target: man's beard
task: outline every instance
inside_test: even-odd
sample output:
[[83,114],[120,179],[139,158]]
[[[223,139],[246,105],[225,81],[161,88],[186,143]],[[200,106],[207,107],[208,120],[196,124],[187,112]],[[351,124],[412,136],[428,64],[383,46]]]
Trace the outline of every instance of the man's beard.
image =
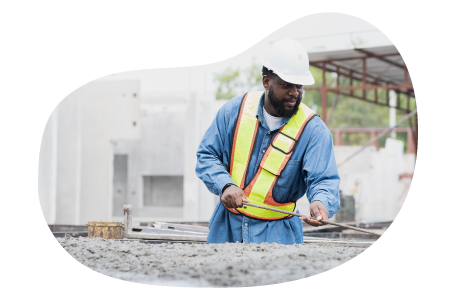
[[[302,98],[297,97],[293,97],[287,98],[282,101],[278,99],[276,95],[274,93],[272,86],[270,86],[269,89],[268,93],[268,97],[269,101],[280,117],[284,117],[289,118],[296,114],[299,108]],[[296,100],[296,102],[293,108],[291,109],[286,109],[284,104],[285,100],[290,101]]]

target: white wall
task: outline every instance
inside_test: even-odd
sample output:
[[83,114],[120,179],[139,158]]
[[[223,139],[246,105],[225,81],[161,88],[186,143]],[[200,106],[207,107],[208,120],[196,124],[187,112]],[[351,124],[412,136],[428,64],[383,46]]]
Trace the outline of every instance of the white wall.
[[[135,196],[130,196],[130,202],[133,206],[133,214],[134,222],[159,221],[208,221],[215,207],[215,200],[216,196],[211,194],[195,174],[196,158],[196,150],[203,135],[214,118],[217,111],[214,107],[215,103],[215,98],[213,94],[176,92],[162,93],[156,93],[149,95],[144,95],[141,99],[141,138],[138,142],[114,141],[113,150],[115,154],[129,154],[129,178],[131,178],[129,193],[136,191]],[[148,206],[143,206],[143,184],[142,179],[143,175],[154,176],[184,176],[184,202],[182,207]],[[116,215],[112,219],[122,221],[122,216]]]
[[[136,140],[140,137],[138,122],[140,113],[138,96],[139,90],[139,83],[135,81],[111,82],[92,82],[87,84],[68,95],[58,106],[58,119],[47,124],[54,124],[46,127],[42,143],[43,154],[40,158],[39,172],[40,176],[40,200],[48,223],[65,224],[85,224],[89,221],[107,221],[111,219],[112,204],[112,170],[113,158],[111,146],[111,140],[122,139]],[[56,182],[54,187],[52,183],[52,160],[56,160]],[[54,204],[51,190],[55,191],[55,212],[47,208]],[[56,140],[49,138],[57,126]],[[56,150],[50,151],[49,146],[56,142]],[[138,123],[135,127],[132,122]]]
[[58,109],[56,108],[51,115],[47,123],[43,134],[39,159],[39,165],[38,184],[40,204],[45,218],[48,224],[54,224],[56,220],[56,195],[57,173],[57,140],[58,118]]
[[[403,155],[403,142],[395,139],[387,139],[385,147],[377,151],[375,147],[369,147],[359,154],[338,168],[339,173],[341,180],[340,188],[344,194],[353,195],[356,202],[356,212],[355,217],[356,221],[372,221],[391,220],[395,218],[399,211],[405,198],[408,187],[407,183],[399,180],[399,175],[406,173],[410,174],[413,173],[413,163],[411,163],[412,154]],[[336,162],[340,163],[353,153],[360,149],[361,146],[335,146],[335,150]]]

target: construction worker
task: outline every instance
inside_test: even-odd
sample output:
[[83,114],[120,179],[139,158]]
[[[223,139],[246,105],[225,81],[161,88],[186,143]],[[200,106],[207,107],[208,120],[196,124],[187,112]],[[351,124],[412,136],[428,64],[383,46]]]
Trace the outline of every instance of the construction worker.
[[[339,178],[334,155],[332,135],[326,125],[317,115],[301,102],[304,90],[302,86],[314,84],[314,79],[309,70],[308,54],[302,45],[291,39],[285,39],[274,43],[263,60],[263,84],[265,91],[252,92],[233,98],[219,110],[216,117],[203,137],[197,152],[196,174],[205,184],[210,191],[220,197],[209,223],[208,243],[242,242],[247,243],[274,242],[284,244],[303,243],[303,221],[313,226],[322,226],[321,219],[326,220],[333,216],[339,208]],[[317,221],[307,216],[302,218],[259,208],[243,205],[243,201],[288,211],[297,211],[295,202],[306,194],[310,204],[310,213]]]

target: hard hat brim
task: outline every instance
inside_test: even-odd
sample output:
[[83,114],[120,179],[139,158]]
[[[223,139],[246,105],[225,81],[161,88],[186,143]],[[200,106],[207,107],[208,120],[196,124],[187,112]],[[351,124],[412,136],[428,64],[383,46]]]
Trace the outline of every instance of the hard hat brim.
[[272,71],[276,74],[283,80],[287,82],[299,85],[313,85],[315,82],[314,78],[310,72],[310,71],[307,72],[305,76],[297,76],[282,74],[279,72]]

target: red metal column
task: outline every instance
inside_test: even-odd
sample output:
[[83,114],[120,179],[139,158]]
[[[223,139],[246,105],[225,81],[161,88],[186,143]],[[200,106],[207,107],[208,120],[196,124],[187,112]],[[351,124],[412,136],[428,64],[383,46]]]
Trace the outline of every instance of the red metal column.
[[337,77],[336,82],[336,86],[339,87],[340,83],[340,69],[338,65],[336,68]]
[[322,121],[326,123],[326,117],[327,99],[326,78],[325,76],[326,74],[326,65],[324,62],[322,68],[323,74],[322,85],[321,89],[322,95],[321,103],[322,109]]
[[390,106],[389,91],[389,90],[387,87],[385,90],[386,103],[388,107]]
[[[373,129],[370,133],[370,139],[371,141],[377,138],[376,131],[374,130]],[[377,151],[379,149],[379,145],[377,140],[376,142],[372,144],[372,145],[376,147]]]
[[407,128],[407,148],[406,153],[416,153],[415,143],[412,130],[409,126],[409,128]]
[[367,97],[366,96],[366,89],[365,91],[366,83],[366,58],[363,58],[363,71],[362,78],[363,94],[363,98]]
[[404,86],[408,86],[408,71],[406,66],[404,63],[404,80],[403,84]]
[[[350,71],[350,86],[353,86],[353,71]],[[353,95],[353,90],[350,90],[350,95]]]
[[[376,88],[375,91],[375,103],[378,103],[378,88]],[[376,85],[377,85],[377,82],[373,83]]]
[[337,146],[343,145],[341,133],[341,131],[337,129],[335,131],[335,141],[334,145]]
[[410,95],[408,95],[407,100],[407,112],[410,112]]

